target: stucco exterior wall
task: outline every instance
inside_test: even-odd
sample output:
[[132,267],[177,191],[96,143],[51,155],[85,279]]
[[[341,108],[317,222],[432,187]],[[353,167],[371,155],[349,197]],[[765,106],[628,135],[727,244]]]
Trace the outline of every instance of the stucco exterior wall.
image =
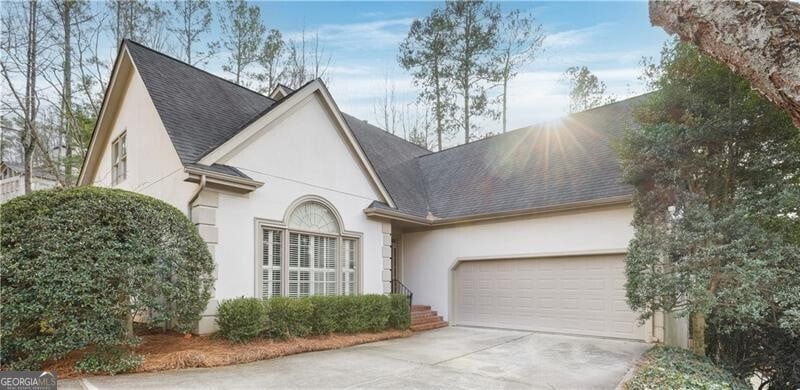
[[321,197],[334,205],[343,222],[345,230],[361,234],[362,265],[360,287],[361,293],[383,293],[383,223],[367,218],[363,211],[372,201],[381,198],[365,174],[357,158],[348,146],[317,97],[311,97],[287,115],[269,125],[250,140],[244,148],[223,162],[238,168],[254,179],[265,183],[262,187],[251,193],[243,195],[221,193],[216,214],[218,233],[217,255],[218,273],[216,296],[220,299],[254,295],[256,291],[255,218],[280,221],[284,220],[287,209],[296,200],[304,196],[313,195]]
[[413,291],[415,303],[432,305],[447,320],[448,319],[450,278],[451,268],[459,257],[502,257],[551,253],[584,252],[623,250],[634,236],[631,224],[634,210],[628,206],[595,210],[527,217],[497,222],[477,223],[402,234],[402,281]]
[[185,174],[181,163],[142,80],[137,73],[133,72],[127,81],[122,84],[127,86],[119,109],[111,127],[111,134],[106,143],[101,146],[102,153],[95,175],[92,181],[95,186],[112,187],[111,168],[111,144],[121,134],[127,130],[127,174],[125,180],[113,187],[133,191],[151,196],[167,202],[187,214],[187,203],[197,185],[184,182]]

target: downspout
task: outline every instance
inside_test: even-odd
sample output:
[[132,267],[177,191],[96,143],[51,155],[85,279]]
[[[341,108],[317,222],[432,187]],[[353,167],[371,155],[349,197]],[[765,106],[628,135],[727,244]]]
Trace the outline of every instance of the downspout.
[[191,221],[192,218],[192,206],[195,200],[196,201],[200,194],[206,186],[206,175],[202,174],[200,178],[199,186],[198,187],[188,202],[188,216]]

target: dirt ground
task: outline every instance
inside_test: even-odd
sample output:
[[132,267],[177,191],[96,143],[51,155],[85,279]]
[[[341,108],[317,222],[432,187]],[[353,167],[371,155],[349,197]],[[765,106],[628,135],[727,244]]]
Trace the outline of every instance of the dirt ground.
[[[176,333],[143,335],[141,344],[133,350],[144,357],[142,365],[132,372],[150,372],[186,368],[213,367],[244,363],[268,359],[305,352],[335,349],[377,341],[410,336],[413,332],[406,330],[374,333],[342,334],[285,340],[261,339],[239,344],[211,336],[186,336]],[[76,378],[89,375],[76,372],[74,367],[86,351],[76,351],[64,358],[46,365],[43,369],[57,372],[59,378]]]

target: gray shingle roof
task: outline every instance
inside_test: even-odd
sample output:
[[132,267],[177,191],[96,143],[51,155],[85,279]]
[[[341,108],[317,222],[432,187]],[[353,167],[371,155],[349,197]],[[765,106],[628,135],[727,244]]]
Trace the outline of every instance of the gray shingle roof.
[[634,98],[571,115],[556,123],[529,127],[418,158],[424,176],[431,213],[438,218],[450,218],[524,210],[629,195],[633,188],[623,182],[617,156],[612,145],[632,123],[632,108],[641,98]]
[[241,130],[243,126],[276,102],[261,94],[238,85],[148,48],[130,40],[126,40],[125,44],[141,76],[181,161],[185,164],[197,162],[201,157],[226,141]]
[[[622,182],[617,156],[612,147],[613,143],[632,122],[632,107],[642,100],[641,96],[571,115],[556,124],[534,126],[434,153],[410,143],[360,119],[344,114],[346,122],[395,203],[399,212],[418,217],[452,218],[518,211],[628,195],[632,193],[632,188]],[[210,167],[196,164],[200,158],[235,135],[247,125],[279,104],[272,99],[130,41],[125,42],[181,160],[188,167],[200,167],[214,172],[243,177],[248,177],[235,167],[216,164]],[[387,205],[375,202],[372,207],[391,209]]]

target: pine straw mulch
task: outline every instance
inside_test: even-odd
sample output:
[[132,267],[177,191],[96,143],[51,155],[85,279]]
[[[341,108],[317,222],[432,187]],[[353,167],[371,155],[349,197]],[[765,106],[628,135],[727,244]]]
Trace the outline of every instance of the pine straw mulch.
[[[390,339],[407,337],[414,333],[409,330],[394,330],[376,333],[341,334],[284,340],[261,339],[241,344],[233,343],[223,339],[211,336],[185,336],[177,333],[146,335],[142,336],[142,343],[134,348],[135,352],[144,356],[144,361],[139,367],[131,372],[149,372],[188,368],[216,367],[257,361],[306,352],[337,349],[355,345]],[[74,352],[60,360],[47,364],[43,369],[57,372],[59,378],[77,378],[90,375],[75,371],[74,366],[86,351]]]

